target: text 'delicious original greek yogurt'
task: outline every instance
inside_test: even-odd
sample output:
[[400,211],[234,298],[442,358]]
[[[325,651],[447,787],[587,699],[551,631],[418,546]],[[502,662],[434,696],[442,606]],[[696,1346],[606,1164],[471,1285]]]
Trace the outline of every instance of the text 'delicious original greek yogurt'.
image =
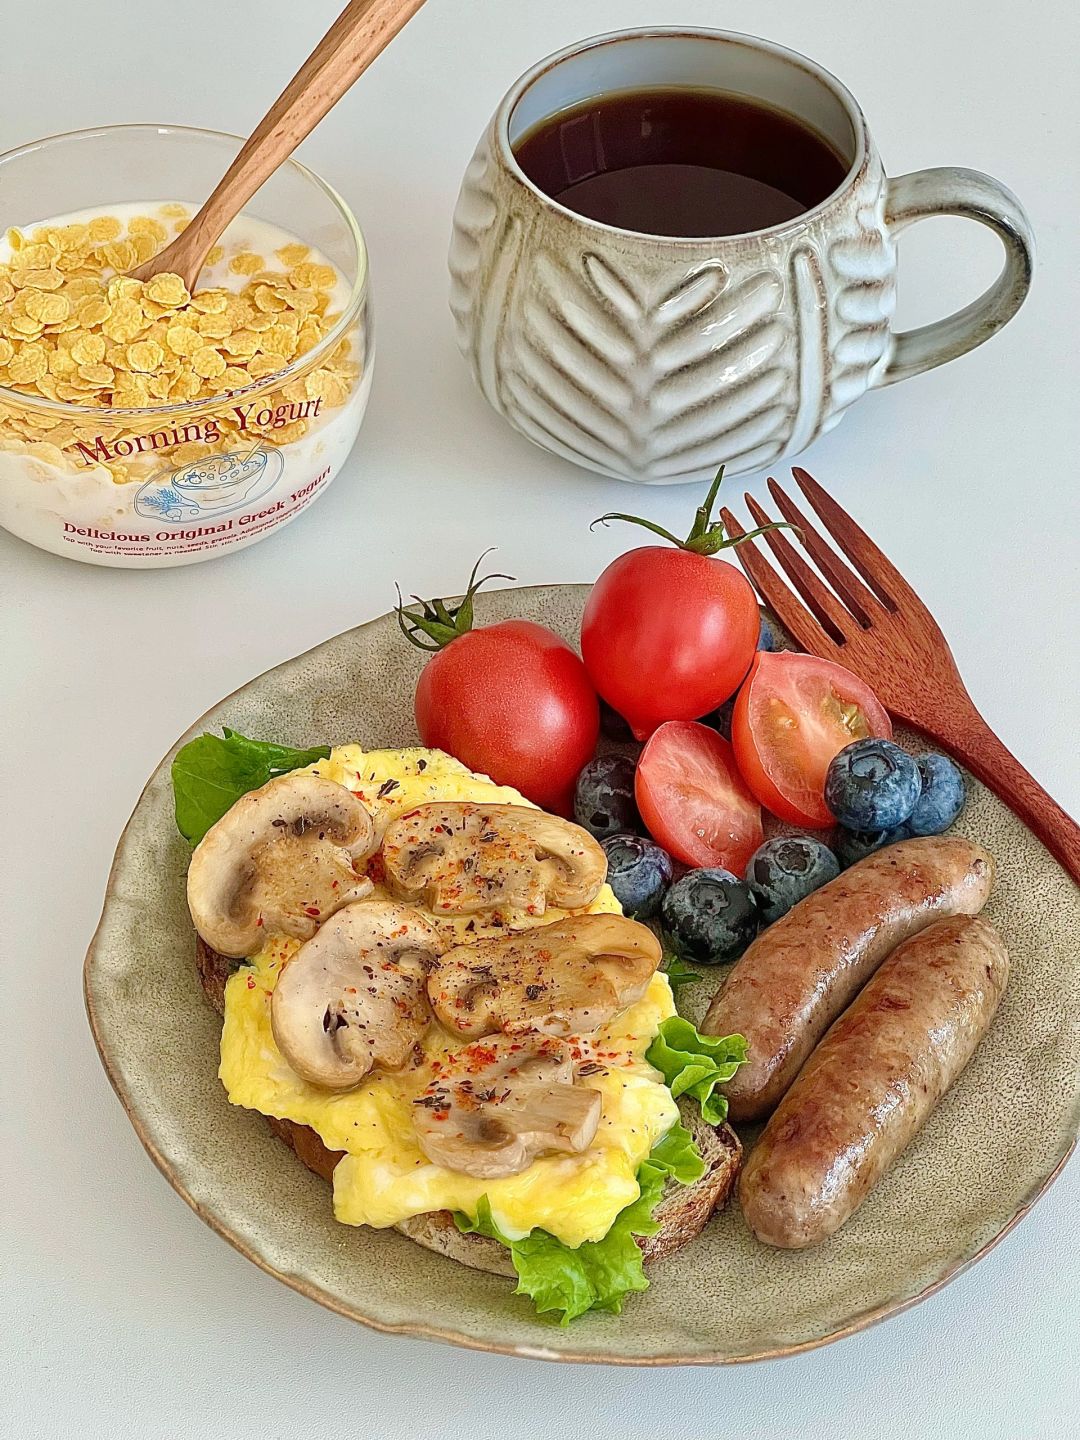
[[238,216],[213,251],[192,295],[175,275],[159,275],[144,284],[124,276],[183,228],[194,206],[159,202],[117,205],[34,223],[0,238],[0,525],[40,548],[95,564],[149,568],[193,563],[252,543],[302,512],[339,471],[356,438],[369,397],[373,356],[364,276],[354,287],[314,249],[274,225],[247,215]]

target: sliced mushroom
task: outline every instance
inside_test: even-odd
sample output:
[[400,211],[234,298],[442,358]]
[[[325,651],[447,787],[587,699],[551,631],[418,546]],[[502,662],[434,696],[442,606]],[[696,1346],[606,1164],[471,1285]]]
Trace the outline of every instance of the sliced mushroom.
[[596,1132],[603,1104],[599,1091],[573,1085],[573,1063],[567,1042],[549,1037],[532,1035],[474,1044],[447,1058],[437,1076],[415,1103],[417,1141],[428,1159],[449,1169],[480,1178],[495,1178],[520,1173],[537,1157],[547,1153],[579,1153],[588,1148]]
[[334,915],[284,966],[271,997],[271,1023],[277,1046],[294,1071],[312,1084],[335,1091],[354,1088],[372,1069],[393,1070],[403,1067],[431,1019],[425,986],[429,967],[437,955],[438,938],[417,910],[393,902],[371,902],[351,904]]
[[385,830],[382,851],[387,877],[395,893],[408,900],[425,903],[435,914],[473,913],[505,907],[542,915],[549,904],[570,910],[589,904],[596,896],[606,877],[606,856],[597,841],[583,828],[530,807],[499,804],[484,805],[468,802],[437,802],[423,805],[395,819]]
[[323,777],[299,772],[278,777],[240,798],[208,832],[193,853],[187,880],[188,902],[194,925],[208,946],[229,957],[247,957],[259,950],[268,931],[308,940],[324,920],[340,908],[372,892],[372,881],[355,871],[353,862],[367,858],[375,847],[374,826],[368,811],[348,789]]
[[500,1031],[508,1034],[535,1031],[557,1036],[590,1033],[642,997],[662,957],[662,947],[653,933],[643,925],[612,913],[569,917],[557,922],[451,949],[443,955],[428,980],[428,994],[437,1017],[445,1027],[461,1035],[477,1038]]

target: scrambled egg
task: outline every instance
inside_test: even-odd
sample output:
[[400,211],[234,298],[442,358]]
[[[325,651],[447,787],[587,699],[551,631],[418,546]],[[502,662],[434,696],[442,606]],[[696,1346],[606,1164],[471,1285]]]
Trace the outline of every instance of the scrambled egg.
[[[463,1044],[433,1022],[423,1041],[425,1061],[403,1072],[370,1076],[353,1092],[331,1092],[314,1087],[297,1076],[276,1048],[271,1028],[270,997],[283,964],[299,947],[299,941],[272,935],[260,953],[230,977],[226,990],[220,1074],[232,1103],[312,1127],[330,1150],[345,1152],[334,1173],[334,1214],[343,1223],[387,1228],[415,1215],[449,1208],[475,1216],[478,1200],[487,1194],[496,1224],[512,1239],[540,1227],[570,1246],[604,1238],[618,1212],[637,1197],[636,1168],[678,1119],[677,1107],[659,1074],[643,1058],[663,1019],[675,1013],[668,980],[657,972],[643,998],[579,1045],[582,1059],[599,1067],[579,1080],[602,1093],[603,1114],[594,1141],[583,1154],[543,1156],[517,1175],[483,1180],[445,1169],[428,1161],[416,1143],[411,1104],[432,1077],[427,1061]],[[474,774],[443,752],[421,749],[368,752],[349,744],[309,769],[347,786],[366,803],[380,831],[394,817],[419,804],[439,799],[526,803],[517,792]],[[550,908],[543,918],[512,912],[494,918],[425,916],[450,943],[467,943],[510,927],[520,929],[561,919],[566,912]],[[620,911],[614,895],[605,885],[588,911]],[[374,870],[376,899],[387,895]]]

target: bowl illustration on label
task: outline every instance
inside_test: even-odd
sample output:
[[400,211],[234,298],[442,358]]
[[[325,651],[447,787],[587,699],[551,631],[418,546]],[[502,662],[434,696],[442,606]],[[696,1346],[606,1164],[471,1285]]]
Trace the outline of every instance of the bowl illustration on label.
[[262,449],[260,441],[248,451],[207,456],[179,467],[159,471],[142,485],[134,499],[134,508],[139,515],[168,523],[186,523],[202,515],[223,513],[258,500],[270,490],[284,471],[284,457],[279,449]]

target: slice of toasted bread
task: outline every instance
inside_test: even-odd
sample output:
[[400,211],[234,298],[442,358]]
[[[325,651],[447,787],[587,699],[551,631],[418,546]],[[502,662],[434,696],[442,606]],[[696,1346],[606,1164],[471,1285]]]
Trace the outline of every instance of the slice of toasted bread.
[[[637,1239],[647,1265],[674,1253],[699,1234],[715,1210],[723,1206],[731,1194],[742,1163],[742,1145],[729,1125],[713,1127],[704,1122],[696,1105],[688,1102],[680,1105],[683,1122],[688,1128],[707,1167],[704,1175],[691,1186],[670,1183],[655,1213],[661,1227],[655,1234]],[[449,1211],[441,1210],[404,1220],[396,1228],[419,1244],[474,1268],[513,1277],[514,1271],[506,1246],[487,1237],[459,1232]],[[342,1153],[329,1150],[312,1128],[288,1120],[266,1117],[271,1130],[294,1151],[305,1166],[329,1182]],[[225,984],[236,963],[212,950],[199,938],[197,942],[196,963],[205,994],[218,1013],[223,1012]]]

